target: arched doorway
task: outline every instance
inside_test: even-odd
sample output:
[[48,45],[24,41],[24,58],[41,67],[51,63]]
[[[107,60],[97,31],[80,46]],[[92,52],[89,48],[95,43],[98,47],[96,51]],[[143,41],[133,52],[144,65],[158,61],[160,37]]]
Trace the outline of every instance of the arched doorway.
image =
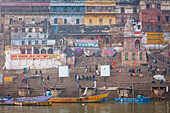
[[48,49],[48,54],[53,54],[53,49]]
[[37,49],[35,49],[34,52],[34,54],[39,54],[39,50]]
[[44,49],[42,49],[41,52],[41,54],[46,54],[46,50]]
[[135,47],[136,49],[140,49],[140,42],[141,41],[137,40],[135,42]]

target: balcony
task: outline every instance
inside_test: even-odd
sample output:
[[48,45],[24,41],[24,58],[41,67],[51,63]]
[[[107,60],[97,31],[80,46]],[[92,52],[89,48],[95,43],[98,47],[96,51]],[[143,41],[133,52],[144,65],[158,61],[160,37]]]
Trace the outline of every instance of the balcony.
[[84,12],[87,14],[90,13],[88,14],[95,13],[109,13],[114,14],[115,12],[115,10],[111,9],[113,10],[107,10],[97,9],[99,10],[93,9],[88,9]]
[[111,2],[115,2],[115,0],[85,0],[86,2],[90,1],[95,2],[104,2],[102,1],[106,2],[108,1]]

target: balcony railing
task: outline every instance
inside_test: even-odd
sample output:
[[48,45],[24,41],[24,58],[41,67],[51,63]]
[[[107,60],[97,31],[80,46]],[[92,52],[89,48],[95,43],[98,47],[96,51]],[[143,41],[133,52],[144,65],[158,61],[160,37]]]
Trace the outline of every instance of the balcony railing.
[[98,1],[113,1],[114,2],[116,0],[84,0],[87,1],[95,1],[93,2]]
[[111,12],[115,13],[115,10],[103,10],[99,9],[101,10],[91,9],[87,9],[86,12],[103,12],[108,13],[106,12]]

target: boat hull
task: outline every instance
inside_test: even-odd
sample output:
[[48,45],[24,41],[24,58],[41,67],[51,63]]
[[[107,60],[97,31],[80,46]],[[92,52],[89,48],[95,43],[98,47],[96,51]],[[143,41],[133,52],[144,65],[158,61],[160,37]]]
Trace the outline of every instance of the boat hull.
[[52,103],[52,101],[47,101],[49,102],[27,102],[29,103],[23,102],[14,102],[15,105],[24,106],[52,106],[53,101]]
[[124,102],[149,102],[150,101],[150,97],[146,97],[144,98],[139,99],[135,98],[115,98],[115,101]]
[[83,97],[79,97],[71,98],[72,97],[68,98],[70,97],[66,98],[67,97],[63,98],[59,98],[61,97],[56,98],[52,97],[49,101],[53,101],[55,103],[91,103],[102,102],[102,101],[107,99],[104,99],[108,97],[108,93],[105,93],[107,94],[103,94],[94,96]]
[[0,99],[0,105],[14,105],[14,99]]
[[52,96],[52,95],[48,96],[44,96],[32,97],[24,97],[15,99],[15,102],[26,102],[24,103],[33,102],[45,102],[49,100]]

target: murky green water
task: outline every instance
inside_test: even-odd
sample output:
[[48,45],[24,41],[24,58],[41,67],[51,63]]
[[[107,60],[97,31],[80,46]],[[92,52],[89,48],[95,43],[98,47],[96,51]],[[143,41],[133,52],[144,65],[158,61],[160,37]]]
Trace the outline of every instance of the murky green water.
[[170,100],[166,101],[152,101],[149,103],[116,103],[113,101],[109,101],[105,103],[87,103],[83,104],[79,103],[68,103],[62,104],[58,103],[52,104],[54,105],[49,107],[47,106],[0,106],[0,113],[170,113]]

